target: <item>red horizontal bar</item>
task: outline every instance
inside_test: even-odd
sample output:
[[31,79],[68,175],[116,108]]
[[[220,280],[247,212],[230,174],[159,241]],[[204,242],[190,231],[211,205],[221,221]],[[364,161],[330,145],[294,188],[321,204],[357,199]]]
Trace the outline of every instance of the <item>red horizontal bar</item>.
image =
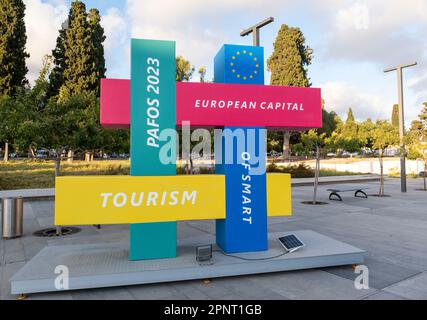
[[[192,127],[219,127],[230,126],[253,127],[264,127],[272,129],[281,129],[304,130],[310,128],[318,128],[322,126],[322,113],[321,90],[316,88],[306,88],[260,85],[202,83],[176,82],[176,108],[177,126],[181,126],[184,121],[189,122]],[[106,127],[115,128],[127,128],[130,124],[130,80],[102,79],[101,84],[101,124]]]

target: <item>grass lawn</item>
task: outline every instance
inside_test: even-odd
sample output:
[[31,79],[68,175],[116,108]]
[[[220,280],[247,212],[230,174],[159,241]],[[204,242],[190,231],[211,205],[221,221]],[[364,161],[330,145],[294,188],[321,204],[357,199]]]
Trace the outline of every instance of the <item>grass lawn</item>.
[[[7,163],[0,162],[0,190],[28,189],[37,188],[54,188],[55,165],[54,161],[36,160],[27,160],[21,161],[11,161]],[[129,175],[130,167],[130,161],[94,161],[93,162],[75,161],[73,163],[61,162],[61,172],[63,176],[82,175]]]
[[[17,160],[6,163],[0,161],[0,190],[32,189],[35,188],[54,188],[54,179],[55,165],[54,161],[38,160]],[[65,176],[82,175],[130,175],[130,160],[110,160],[108,161],[95,161],[91,162],[75,161],[71,163],[61,162],[61,175]],[[311,169],[303,168],[297,168],[290,172],[293,178],[306,177],[313,177],[314,173]],[[346,172],[340,172],[333,170],[321,170],[320,176],[334,176],[353,175],[358,173]],[[203,170],[203,173],[213,173],[213,169]],[[182,174],[183,171],[181,167],[177,174]]]

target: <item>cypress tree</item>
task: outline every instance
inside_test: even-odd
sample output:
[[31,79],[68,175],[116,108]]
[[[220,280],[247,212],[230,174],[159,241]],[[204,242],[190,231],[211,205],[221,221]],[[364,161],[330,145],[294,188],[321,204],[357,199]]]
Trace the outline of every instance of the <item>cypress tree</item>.
[[66,30],[68,23],[68,19],[59,31],[59,34],[56,41],[56,46],[52,53],[53,60],[54,66],[49,76],[49,80],[50,86],[48,93],[48,97],[50,97],[58,95],[60,89],[64,82],[63,74],[66,67],[64,44],[66,36]]
[[349,108],[347,115],[347,116],[346,124],[348,125],[352,125],[350,124],[355,123],[355,120],[354,115],[352,109],[353,108]]
[[392,116],[392,124],[393,126],[398,128],[399,126],[399,105],[395,104],[393,107]]
[[25,60],[29,55],[25,50],[26,43],[27,39],[24,19],[25,15],[25,5],[22,0],[0,0],[0,95],[14,95],[19,87],[24,87],[28,82],[26,75],[28,71]]
[[[270,83],[274,85],[286,86],[311,87],[310,79],[308,77],[308,67],[311,63],[312,57],[312,49],[305,44],[305,37],[300,29],[283,24],[280,29],[274,44],[274,48],[272,56],[267,61],[268,70],[271,72],[271,78]],[[291,134],[289,131],[285,131],[283,135],[283,155],[286,157],[290,156],[290,146]]]
[[64,78],[64,82],[59,91],[59,98],[62,102],[68,99],[72,96],[81,94],[90,91],[96,84],[96,80],[93,74],[95,71],[95,67],[92,56],[93,50],[92,36],[90,30],[88,22],[85,3],[79,1],[72,2],[69,17],[69,25],[66,31],[66,35],[64,43],[65,69],[63,74]]
[[358,136],[358,124],[357,124],[353,113],[352,108],[349,108],[347,115],[347,119],[343,127],[343,131],[342,132],[343,136],[347,139],[356,139]]
[[273,85],[307,87],[311,86],[310,80],[307,74],[307,67],[311,64],[312,56],[312,49],[305,44],[305,38],[300,28],[290,27],[284,24],[279,31],[274,46],[274,50],[272,56],[267,60],[268,69],[271,73],[271,85]]
[[63,101],[74,95],[78,95],[85,92],[92,92],[99,96],[100,78],[104,78],[106,73],[103,42],[107,39],[104,34],[104,30],[100,24],[101,18],[98,9],[91,9],[87,14],[85,4],[81,1],[73,1],[70,10],[68,18],[59,32],[55,49],[53,50],[52,54],[54,58],[54,68],[50,76],[50,89],[49,96],[58,96]]
[[88,20],[90,31],[92,36],[93,52],[92,56],[93,60],[93,63],[95,67],[95,72],[91,74],[95,81],[95,86],[90,90],[95,92],[99,97],[100,79],[105,77],[106,69],[105,65],[104,50],[103,42],[105,41],[106,37],[104,33],[104,30],[100,23],[101,19],[100,12],[96,9],[90,9],[88,16]]

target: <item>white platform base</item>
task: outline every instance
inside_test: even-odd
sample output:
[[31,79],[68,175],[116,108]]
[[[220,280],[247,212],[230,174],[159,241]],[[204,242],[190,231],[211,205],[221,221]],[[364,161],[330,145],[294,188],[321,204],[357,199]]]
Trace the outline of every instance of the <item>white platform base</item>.
[[[299,251],[273,259],[257,261],[246,261],[232,257],[225,256],[220,252],[214,252],[213,265],[199,265],[195,258],[195,246],[214,243],[215,239],[211,236],[189,238],[178,241],[178,257],[174,259],[167,259],[133,262],[128,260],[128,243],[57,246],[48,246],[41,251],[11,278],[11,294],[24,294],[61,291],[55,288],[55,268],[60,265],[67,266],[69,271],[69,290],[100,288],[190,280],[276,272],[356,264],[362,264],[364,251],[352,246],[311,231],[293,231],[307,245]],[[285,251],[276,239],[291,232],[269,234],[270,248],[269,252],[239,254],[238,256],[249,258],[266,258],[276,256]]]

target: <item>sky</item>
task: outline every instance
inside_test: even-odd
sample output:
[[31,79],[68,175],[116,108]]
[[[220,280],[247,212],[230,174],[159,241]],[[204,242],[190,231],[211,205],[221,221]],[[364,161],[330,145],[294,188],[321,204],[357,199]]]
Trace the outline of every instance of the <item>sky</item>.
[[[345,119],[348,108],[352,107],[356,120],[391,118],[392,105],[397,102],[397,77],[395,72],[385,74],[383,69],[417,61],[418,66],[404,70],[405,110],[407,126],[420,113],[423,102],[427,100],[427,0],[219,0],[86,0],[87,9],[95,7],[100,10],[107,39],[105,43],[107,71],[107,78],[130,78],[130,38],[170,40],[176,41],[178,55],[182,55],[197,68],[204,66],[208,69],[207,79],[213,79],[213,59],[223,44],[252,44],[252,36],[240,38],[240,31],[270,16],[275,17],[275,22],[261,30],[261,44],[265,49],[265,59],[271,55],[275,38],[282,24],[300,28],[306,37],[306,44],[313,49],[314,58],[308,74],[314,87],[321,88],[327,110],[333,110]],[[31,55],[27,62],[29,69],[28,77],[32,82],[38,76],[44,54],[50,54],[55,45],[61,23],[66,19],[71,0],[24,0],[26,5],[27,49]],[[266,70],[266,85],[271,80]],[[198,81],[197,73],[192,81]]]

